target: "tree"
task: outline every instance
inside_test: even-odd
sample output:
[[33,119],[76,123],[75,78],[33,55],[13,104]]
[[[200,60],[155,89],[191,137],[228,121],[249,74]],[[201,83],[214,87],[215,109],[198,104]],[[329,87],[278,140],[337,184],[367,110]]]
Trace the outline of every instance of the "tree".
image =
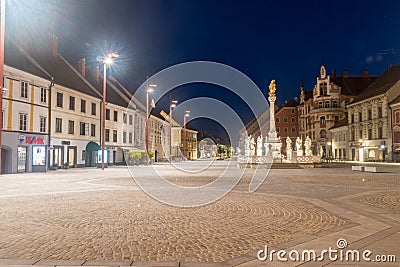
[[222,146],[218,146],[218,150],[217,151],[220,157],[221,158],[222,158],[222,154],[224,154],[225,150]]

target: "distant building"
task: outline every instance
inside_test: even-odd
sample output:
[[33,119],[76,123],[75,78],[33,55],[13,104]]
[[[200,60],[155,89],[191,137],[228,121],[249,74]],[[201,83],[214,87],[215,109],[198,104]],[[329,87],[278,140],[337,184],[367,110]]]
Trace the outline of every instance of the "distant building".
[[358,161],[391,161],[393,156],[392,149],[392,129],[391,116],[389,106],[400,94],[400,65],[392,66],[381,75],[348,106],[349,127],[350,139],[351,159]]
[[390,106],[392,113],[392,120],[391,118],[392,124],[392,135],[393,143],[392,147],[393,155],[393,161],[398,162],[400,162],[400,96],[391,102]]
[[300,103],[298,107],[299,121],[299,135],[303,137],[309,136],[312,141],[312,147],[313,153],[322,156],[332,157],[332,153],[329,154],[329,147],[328,142],[332,142],[332,137],[329,130],[336,123],[342,120],[346,117],[347,109],[347,105],[376,79],[376,77],[370,77],[367,71],[363,71],[361,76],[349,76],[348,71],[343,71],[342,76],[337,76],[333,70],[331,75],[327,75],[326,69],[323,64],[320,68],[320,72],[312,91],[306,91],[302,83],[300,90]]
[[335,123],[333,127],[329,128],[332,137],[332,141],[328,143],[330,153],[334,159],[339,159],[344,160],[348,159],[348,148],[349,150],[348,141],[348,118],[346,117],[340,121],[336,123]]
[[283,106],[276,111],[275,118],[276,131],[278,132],[278,136],[281,137],[282,143],[282,150],[285,151],[286,142],[285,141],[287,137],[291,138],[294,145],[295,139],[299,136],[298,121],[298,108],[297,110],[298,102],[296,97],[294,100],[287,100]]
[[161,115],[157,115],[155,111],[154,114],[150,115],[149,124],[149,151],[154,152],[154,162],[163,162],[168,161],[169,155],[169,136],[170,132],[169,127],[169,123],[164,120]]

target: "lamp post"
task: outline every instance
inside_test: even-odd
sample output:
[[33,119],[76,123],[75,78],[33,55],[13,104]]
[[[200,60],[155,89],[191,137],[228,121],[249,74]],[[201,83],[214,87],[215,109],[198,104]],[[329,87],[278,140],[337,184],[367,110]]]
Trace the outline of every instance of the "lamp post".
[[103,89],[102,110],[102,163],[102,170],[104,170],[104,160],[105,140],[105,131],[106,101],[106,84],[107,66],[108,66],[114,63],[114,58],[116,58],[120,56],[116,53],[108,53],[107,55],[102,58],[103,66]]
[[148,154],[149,150],[149,145],[148,134],[149,136],[148,129],[149,111],[149,93],[153,92],[155,87],[158,86],[155,84],[148,84],[146,90],[146,119],[145,123],[146,141],[146,163],[147,167],[149,163],[149,158]]
[[169,114],[170,124],[170,154],[169,152],[170,156],[170,160],[172,163],[172,109],[175,108],[178,102],[177,100],[173,100],[171,95],[170,97],[170,110]]
[[184,152],[184,156],[185,156],[187,148],[187,141],[186,137],[187,139],[186,130],[186,118],[190,116],[190,110],[186,110],[184,116],[184,144],[183,142],[184,147],[183,148]]

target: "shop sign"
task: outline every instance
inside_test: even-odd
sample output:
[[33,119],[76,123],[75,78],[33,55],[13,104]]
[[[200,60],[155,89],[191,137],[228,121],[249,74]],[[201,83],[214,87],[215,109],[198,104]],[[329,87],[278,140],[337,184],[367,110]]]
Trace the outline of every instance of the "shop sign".
[[44,137],[40,137],[27,135],[28,136],[23,135],[19,135],[18,139],[19,139],[20,144],[33,144],[44,145]]

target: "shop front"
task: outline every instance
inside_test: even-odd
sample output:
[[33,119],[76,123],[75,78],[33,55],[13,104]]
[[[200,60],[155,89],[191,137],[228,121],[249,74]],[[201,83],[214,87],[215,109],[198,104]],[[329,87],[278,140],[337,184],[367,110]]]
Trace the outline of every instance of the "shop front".
[[48,135],[40,134],[23,134],[16,132],[9,132],[3,131],[2,164],[3,168],[2,173],[7,173],[39,172],[46,172],[48,159],[47,160],[48,139]]

